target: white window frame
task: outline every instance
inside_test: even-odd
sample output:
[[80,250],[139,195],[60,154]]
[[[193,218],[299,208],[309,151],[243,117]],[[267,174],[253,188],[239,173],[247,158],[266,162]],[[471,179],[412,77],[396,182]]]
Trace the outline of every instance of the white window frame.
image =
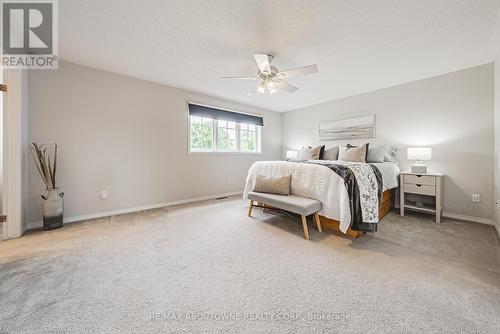
[[218,142],[219,120],[215,119],[213,119],[214,123],[213,122],[214,146],[214,150],[210,151],[213,152],[232,153],[236,153],[240,152],[240,144],[239,140],[240,136],[239,133],[240,123],[235,123],[235,149],[233,150],[219,150],[218,146]]
[[[225,150],[218,150],[217,146],[218,144],[217,140],[218,136],[218,120],[213,118],[213,132],[212,130],[213,149],[205,149],[193,150],[191,147],[191,117],[188,110],[187,116],[188,124],[188,154],[234,154],[255,155],[262,154],[262,131],[261,126],[255,125],[256,129],[256,143],[257,151],[241,151],[240,142],[240,123],[236,123],[236,134],[235,138],[236,144],[236,150],[229,151]],[[246,124],[252,124],[250,123],[243,123]]]

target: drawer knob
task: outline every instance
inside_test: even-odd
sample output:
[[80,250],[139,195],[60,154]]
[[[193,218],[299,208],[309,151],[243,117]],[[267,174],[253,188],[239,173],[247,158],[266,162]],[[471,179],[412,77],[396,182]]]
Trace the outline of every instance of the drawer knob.
[[423,185],[421,184],[416,184],[417,187],[421,187]]
[[423,175],[416,175],[417,177],[421,177]]

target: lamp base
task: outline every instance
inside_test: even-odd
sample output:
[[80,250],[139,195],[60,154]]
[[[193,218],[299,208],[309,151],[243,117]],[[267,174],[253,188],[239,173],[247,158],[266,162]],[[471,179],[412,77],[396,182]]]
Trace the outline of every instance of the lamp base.
[[427,172],[427,166],[423,164],[412,164],[411,168],[411,172],[413,173],[420,174],[426,174]]

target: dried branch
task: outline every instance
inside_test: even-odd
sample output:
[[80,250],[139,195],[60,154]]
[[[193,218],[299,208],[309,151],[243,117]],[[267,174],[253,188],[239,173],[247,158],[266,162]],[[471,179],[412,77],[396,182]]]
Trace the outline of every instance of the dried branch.
[[47,150],[45,145],[39,145],[36,143],[32,143],[29,148],[33,159],[39,173],[47,189],[52,189],[56,188],[56,177],[57,155],[57,144],[55,144],[54,149],[54,156],[52,164],[51,162],[50,155],[47,154]]
[[35,148],[30,146],[30,151],[33,158],[33,160],[42,179],[48,190],[48,184],[46,180],[43,172],[42,171],[41,166],[40,168],[38,161],[37,163],[37,158],[35,157],[35,153],[32,151],[35,151]]
[[57,143],[55,143],[54,152],[53,169],[53,184],[55,189],[56,179],[56,175],[57,161],[57,157],[58,147]]

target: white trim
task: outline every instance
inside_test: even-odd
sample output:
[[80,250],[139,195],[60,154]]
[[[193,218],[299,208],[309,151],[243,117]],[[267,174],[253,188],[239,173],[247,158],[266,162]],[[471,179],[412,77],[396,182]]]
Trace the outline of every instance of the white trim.
[[[90,214],[76,216],[64,218],[64,224],[69,223],[93,219],[106,217],[123,214],[154,209],[171,206],[190,203],[197,202],[219,198],[238,195],[242,195],[244,191],[235,191],[237,192],[232,192],[212,195],[181,200],[134,207],[130,208],[110,211],[101,212]],[[44,224],[40,221],[36,222],[32,222],[27,224],[27,229],[41,228]]]
[[4,95],[3,110],[3,183],[3,189],[2,208],[7,217],[7,222],[3,224],[3,239],[10,239],[19,237],[24,233],[25,227],[23,224],[26,216],[27,200],[27,184],[28,142],[28,91],[28,74],[27,70],[20,70],[12,69],[3,71],[4,81],[8,86],[8,93]]
[[464,221],[477,223],[489,225],[495,225],[495,221],[492,219],[483,218],[470,216],[459,214],[448,212],[443,212],[442,216],[445,217]]
[[219,154],[224,155],[260,155],[264,154],[260,152],[255,152],[243,151],[239,152],[235,151],[192,151],[188,153],[191,155],[200,155],[198,154],[204,155],[202,154],[211,155],[217,155]]
[[[444,211],[443,213],[442,211],[442,216],[448,218],[460,220],[468,222],[481,223],[479,224],[491,225],[496,226],[495,221],[496,220],[485,218],[483,218],[465,215],[449,212]],[[397,204],[393,207],[396,209],[399,209],[401,205]],[[500,237],[500,233],[499,231],[499,235]],[[498,232],[498,227],[497,230]]]

